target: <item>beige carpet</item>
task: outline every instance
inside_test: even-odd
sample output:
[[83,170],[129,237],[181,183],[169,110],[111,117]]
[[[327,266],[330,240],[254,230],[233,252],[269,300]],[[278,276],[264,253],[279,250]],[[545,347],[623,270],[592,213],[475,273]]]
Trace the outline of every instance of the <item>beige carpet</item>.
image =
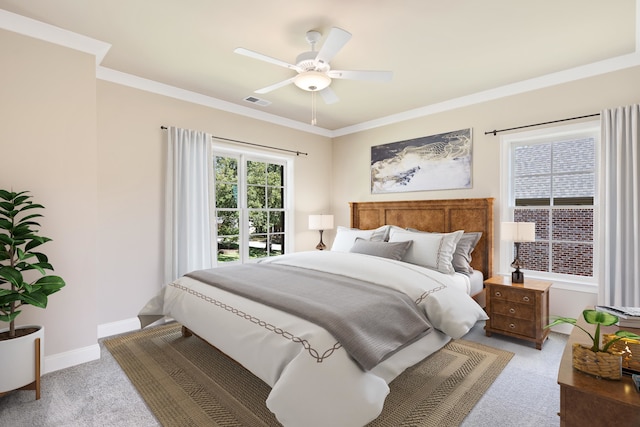
[[[269,386],[227,357],[195,336],[186,339],[181,336],[179,325],[169,324],[105,340],[105,344],[133,383],[161,424],[166,427],[205,426],[280,426],[274,416],[265,406],[265,401],[270,390]],[[369,426],[458,426],[512,358],[512,353],[464,340],[455,340],[431,356],[403,373],[390,384],[391,392],[387,398],[382,414]]]

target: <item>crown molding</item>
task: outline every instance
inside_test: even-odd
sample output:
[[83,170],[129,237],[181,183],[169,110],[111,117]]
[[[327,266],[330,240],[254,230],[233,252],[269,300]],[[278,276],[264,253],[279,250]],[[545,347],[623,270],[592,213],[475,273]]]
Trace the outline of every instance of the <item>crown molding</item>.
[[204,95],[104,67],[100,65],[111,47],[110,44],[76,33],[17,14],[0,9],[0,28],[37,39],[93,55],[96,60],[96,78],[185,101],[236,114],[294,129],[331,138],[332,134],[330,130],[267,113]]
[[313,134],[333,138],[368,130],[501,98],[620,70],[640,65],[640,0],[636,0],[636,45],[634,53],[613,58],[538,77],[492,89],[368,121],[334,130],[326,129],[261,111],[183,89],[104,67],[100,65],[111,47],[110,44],[29,18],[0,9],[0,28],[94,55],[96,59],[96,78],[103,80],[236,114]]
[[640,53],[637,52],[625,55],[530,79],[442,102],[410,110],[378,119],[338,129],[333,131],[333,137],[338,137],[417,118],[465,107],[523,93],[608,73],[640,65]]
[[104,67],[98,66],[96,72],[96,77],[99,79],[122,85],[200,105],[244,116],[290,128],[327,137],[331,137],[333,133],[329,130],[278,116],[253,109],[205,95],[161,83]]
[[107,43],[76,33],[4,10],[0,8],[0,28],[34,38],[90,54],[95,56],[96,60],[96,67],[100,64],[110,49],[112,45]]

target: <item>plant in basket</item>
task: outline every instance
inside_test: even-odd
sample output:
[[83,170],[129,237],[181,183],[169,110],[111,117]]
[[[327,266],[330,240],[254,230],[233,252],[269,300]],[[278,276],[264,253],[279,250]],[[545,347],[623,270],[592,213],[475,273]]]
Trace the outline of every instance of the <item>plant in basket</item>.
[[589,337],[591,341],[590,347],[575,343],[573,349],[573,367],[579,370],[599,377],[611,379],[620,379],[622,375],[622,358],[620,353],[613,350],[612,345],[616,342],[625,338],[634,339],[640,339],[640,336],[632,332],[620,330],[613,334],[607,342],[603,344],[601,338],[601,326],[608,326],[615,325],[619,320],[618,316],[608,313],[591,309],[586,309],[582,314],[584,319],[587,323],[597,325],[593,334],[584,328],[577,324],[577,319],[573,318],[563,317],[556,318],[545,328],[549,328],[564,323],[571,324],[585,332]]

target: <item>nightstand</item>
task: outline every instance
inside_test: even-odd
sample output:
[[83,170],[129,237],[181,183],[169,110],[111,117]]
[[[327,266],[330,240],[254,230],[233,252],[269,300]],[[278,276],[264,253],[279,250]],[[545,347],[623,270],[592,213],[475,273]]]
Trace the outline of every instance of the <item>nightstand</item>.
[[530,341],[536,343],[536,348],[540,350],[549,333],[549,329],[543,329],[549,322],[549,289],[552,283],[543,281],[524,278],[524,283],[511,283],[510,277],[502,276],[496,276],[485,280],[486,294],[486,310],[490,320],[486,320],[485,330],[486,336],[490,336],[494,333],[505,335]]

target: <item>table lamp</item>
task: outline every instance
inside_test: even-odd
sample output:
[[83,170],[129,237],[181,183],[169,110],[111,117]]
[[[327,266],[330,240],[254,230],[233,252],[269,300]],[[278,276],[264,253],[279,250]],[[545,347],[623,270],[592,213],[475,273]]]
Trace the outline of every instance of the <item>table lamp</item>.
[[515,260],[510,265],[516,269],[512,273],[512,283],[524,283],[524,273],[519,269],[524,267],[519,256],[519,247],[521,242],[531,242],[535,241],[535,223],[529,222],[501,222],[501,240],[510,241],[514,242],[516,250]]
[[320,241],[316,247],[316,249],[321,250],[325,250],[326,246],[323,242],[323,231],[326,230],[333,229],[333,225],[334,219],[333,215],[328,215],[323,214],[319,215],[309,215],[309,230],[319,230],[320,236]]

